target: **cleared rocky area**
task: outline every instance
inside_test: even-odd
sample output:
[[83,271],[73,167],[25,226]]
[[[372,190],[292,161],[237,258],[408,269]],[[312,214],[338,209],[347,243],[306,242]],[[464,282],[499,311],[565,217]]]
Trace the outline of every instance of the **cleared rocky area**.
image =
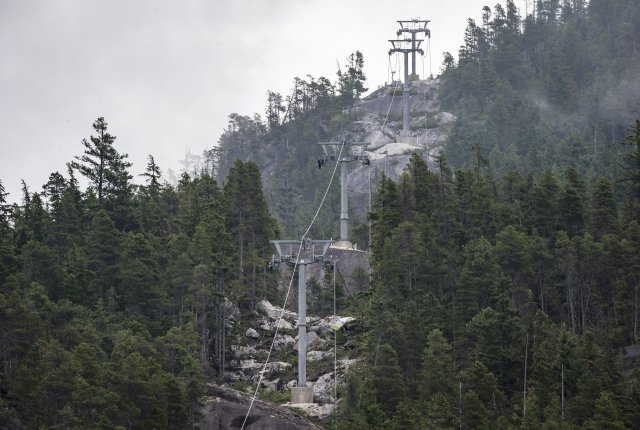
[[[288,393],[291,387],[296,386],[296,369],[293,363],[297,355],[298,344],[297,325],[297,313],[289,311],[282,312],[280,308],[263,299],[256,306],[257,315],[251,322],[244,335],[238,338],[229,346],[232,353],[226,369],[225,376],[230,386],[240,387],[245,386],[248,392],[254,390],[259,380],[262,390]],[[344,333],[354,324],[358,324],[354,317],[346,316],[335,316],[319,317],[311,315],[307,317],[307,338],[308,382],[313,385],[315,406],[307,408],[306,414],[322,418],[332,412],[333,408],[336,373],[334,369],[334,356],[336,360],[338,385],[343,383],[345,371],[356,361],[348,357],[348,340]],[[337,358],[334,337],[336,326],[342,334],[337,337],[341,340],[337,345]],[[273,342],[273,351],[269,362],[265,365],[266,357]]]
[[252,399],[251,395],[225,387],[209,384],[207,388],[207,395],[204,399],[204,405],[202,410],[203,418],[199,426],[201,430],[229,430],[242,428],[243,422],[245,430],[320,430],[321,428],[289,409],[275,405],[273,403],[257,400],[253,403],[249,417],[247,413]]
[[417,152],[425,159],[431,168],[435,169],[433,159],[443,148],[455,117],[452,113],[441,111],[438,100],[438,93],[441,83],[439,79],[429,79],[410,82],[410,94],[411,136],[401,138],[402,124],[402,90],[388,86],[378,89],[359,102],[351,109],[350,116],[359,118],[349,124],[346,134],[349,140],[371,143],[365,152],[371,161],[371,166],[354,165],[348,174],[350,203],[360,218],[367,212],[370,182],[374,192],[383,174],[392,179],[397,179],[408,163],[412,153]]

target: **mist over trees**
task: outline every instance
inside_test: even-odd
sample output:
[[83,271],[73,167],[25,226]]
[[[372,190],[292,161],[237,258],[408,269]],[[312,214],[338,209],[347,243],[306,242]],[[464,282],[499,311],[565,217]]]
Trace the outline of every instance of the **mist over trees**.
[[[368,310],[364,321],[366,334],[353,356],[362,359],[350,373],[339,428],[396,429],[633,428],[640,426],[640,369],[634,359],[639,339],[639,289],[636,263],[640,228],[633,182],[627,181],[623,191],[629,191],[627,199],[616,201],[611,180],[601,178],[588,190],[581,175],[569,166],[560,177],[546,170],[536,182],[512,172],[501,178],[472,168],[453,171],[443,159],[444,176],[430,170],[419,156],[415,155],[398,181],[383,180],[371,218],[373,224],[372,287],[356,299]],[[625,178],[637,171],[637,166],[625,168]],[[627,154],[627,161],[635,160],[637,150]],[[638,133],[631,128],[629,140],[637,139]]]
[[640,30],[640,11],[636,2],[600,0],[584,1],[536,1],[534,12],[523,18],[513,1],[509,0],[506,4],[483,8],[481,23],[469,18],[457,63],[451,54],[445,54],[442,77],[444,83],[441,95],[442,108],[456,113],[458,117],[447,146],[447,154],[453,166],[466,166],[474,161],[474,145],[479,147],[495,172],[501,174],[516,169],[525,174],[536,174],[547,168],[559,175],[567,164],[586,174],[589,181],[601,176],[612,178],[619,175],[619,164],[624,148],[617,143],[624,139],[627,129],[635,120],[640,107],[638,100],[640,61],[635,41]]
[[429,171],[424,161],[415,155],[398,181],[382,180],[370,219],[373,223],[372,290],[360,299],[369,306],[366,335],[356,355],[365,359],[351,373],[345,392],[341,428],[372,429],[508,429],[513,428],[552,429],[639,428],[638,291],[635,261],[638,250],[637,141],[640,131],[637,116],[638,58],[632,29],[640,28],[640,9],[636,2],[596,0],[585,2],[538,1],[534,12],[522,20],[513,0],[482,9],[482,23],[469,19],[458,57],[444,54],[442,107],[458,115],[437,172]]

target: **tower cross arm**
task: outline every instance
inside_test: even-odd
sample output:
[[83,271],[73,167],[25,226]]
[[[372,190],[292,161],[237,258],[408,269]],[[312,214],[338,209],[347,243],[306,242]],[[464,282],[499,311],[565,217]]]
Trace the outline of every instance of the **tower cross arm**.
[[[297,262],[300,264],[307,264],[311,262],[323,261],[327,250],[334,241],[332,239],[326,240],[314,240],[306,238],[302,240],[271,240],[269,241],[275,248],[278,255],[278,259],[276,263],[286,262],[287,263],[293,264]],[[304,263],[297,258],[295,252],[310,254],[306,256],[312,259]],[[288,245],[289,253],[283,250],[283,247]],[[322,250],[320,254],[316,253],[317,246]],[[298,246],[297,250],[293,249]]]
[[[400,25],[402,29],[411,30],[425,30],[430,20],[424,20],[414,19],[412,20],[397,20],[398,24]],[[409,28],[408,26],[412,25],[416,26],[413,28]],[[422,28],[417,26],[422,25]],[[406,28],[405,26],[406,24],[407,26]]]

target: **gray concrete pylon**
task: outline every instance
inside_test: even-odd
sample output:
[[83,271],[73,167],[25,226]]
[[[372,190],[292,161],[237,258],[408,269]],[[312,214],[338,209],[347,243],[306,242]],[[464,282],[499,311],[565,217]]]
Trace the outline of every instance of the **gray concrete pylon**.
[[306,322],[306,280],[305,267],[307,263],[303,260],[298,263],[298,274],[299,278],[298,287],[298,334],[299,338],[298,345],[298,387],[306,387],[306,363],[307,345]]
[[348,167],[346,161],[339,161],[341,165],[341,174],[340,178],[341,184],[341,204],[340,227],[340,241],[345,242],[349,240],[348,223],[349,223],[348,208],[348,184],[347,171]]

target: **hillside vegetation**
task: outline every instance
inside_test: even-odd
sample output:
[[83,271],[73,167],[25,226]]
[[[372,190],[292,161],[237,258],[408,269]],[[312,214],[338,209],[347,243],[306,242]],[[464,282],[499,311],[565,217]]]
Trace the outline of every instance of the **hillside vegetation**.
[[446,152],[452,164],[460,167],[478,163],[479,158],[500,175],[516,168],[523,175],[531,174],[538,175],[545,169],[552,169],[559,175],[565,167],[570,166],[587,175],[589,181],[601,176],[612,178],[619,176],[620,155],[626,150],[620,143],[640,110],[640,60],[638,40],[640,33],[640,9],[636,1],[618,0],[592,0],[587,4],[583,1],[537,0],[535,13],[522,20],[514,2],[509,0],[504,7],[498,3],[493,10],[483,7],[481,23],[469,19],[457,62],[451,54],[445,54],[441,99],[443,107],[455,113],[458,118],[449,140]]
[[[22,203],[8,207],[0,184],[0,428],[129,429],[187,429],[197,424],[205,380],[221,380],[227,354],[226,340],[240,322],[240,310],[249,311],[261,298],[277,298],[275,277],[264,272],[264,263],[271,254],[268,240],[277,237],[277,226],[268,211],[261,189],[260,174],[255,164],[238,162],[232,166],[223,187],[205,172],[196,177],[183,174],[176,188],[161,183],[161,171],[150,156],[143,186],[133,187],[126,155],[119,153],[102,117],[93,124],[95,134],[83,142],[86,151],[69,164],[68,174],[53,173],[41,192],[30,192],[25,184]],[[77,174],[84,176],[90,185],[85,191],[79,189]]]
[[[470,20],[458,58],[446,54],[439,101],[451,128],[442,154],[413,153],[398,180],[381,177],[369,218],[372,226],[371,277],[361,272],[362,292],[340,298],[340,314],[356,317],[350,336],[338,335],[337,355],[349,363],[335,424],[342,429],[639,429],[640,421],[640,134],[636,37],[640,32],[640,4],[630,0],[538,0],[534,13],[522,19],[512,0],[483,10],[482,25]],[[283,303],[278,273],[265,270],[272,253],[268,239],[300,236],[314,215],[333,169],[317,169],[317,141],[357,138],[350,127],[360,117],[359,98],[366,92],[363,56],[356,51],[334,84],[326,78],[295,79],[291,96],[269,93],[264,118],[233,113],[216,149],[207,152],[203,170],[183,174],[175,187],[166,183],[151,155],[141,187],[133,184],[126,155],[120,153],[103,117],[98,119],[64,174],[54,172],[41,190],[33,191],[24,183],[21,204],[8,205],[0,182],[0,428],[187,429],[197,426],[205,381],[231,384],[229,361],[250,327],[263,324],[255,310],[261,299]],[[337,237],[338,190],[336,182],[310,235],[315,238]],[[309,282],[317,312],[327,314],[327,281]],[[365,228],[355,227],[353,236],[368,236]],[[279,360],[294,359],[284,350],[277,354]],[[271,392],[267,396],[280,400],[288,395]]]

